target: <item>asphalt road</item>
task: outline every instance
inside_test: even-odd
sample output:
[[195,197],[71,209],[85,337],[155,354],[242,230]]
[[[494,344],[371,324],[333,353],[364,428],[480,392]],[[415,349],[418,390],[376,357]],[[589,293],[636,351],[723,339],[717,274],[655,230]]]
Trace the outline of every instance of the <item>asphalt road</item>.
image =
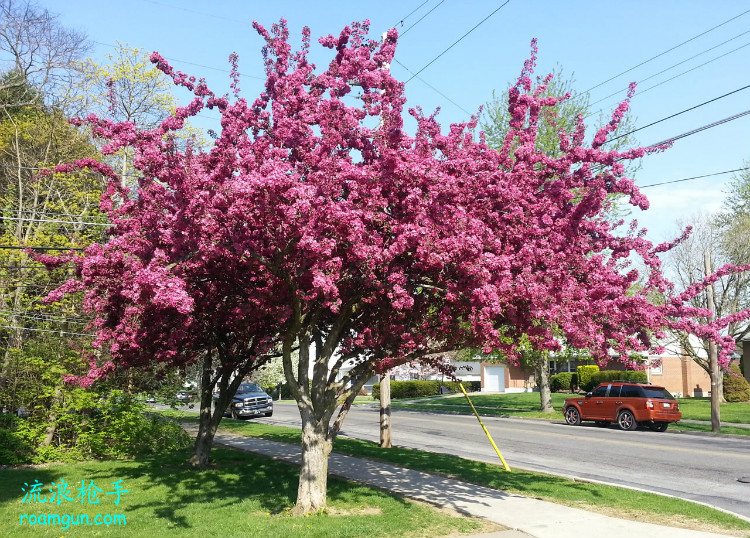
[[[511,418],[482,418],[510,467],[556,474],[657,492],[708,504],[750,518],[750,483],[742,483],[740,479],[750,480],[750,438],[644,431],[624,432],[615,427],[600,428],[593,425],[569,426],[564,423]],[[394,445],[450,454],[477,460],[499,463],[498,458],[474,416],[436,414],[395,409],[392,416]],[[346,418],[341,435],[378,442],[378,408],[355,406]],[[271,424],[297,426],[301,423],[296,405],[290,402],[276,402],[273,417],[254,419]]]

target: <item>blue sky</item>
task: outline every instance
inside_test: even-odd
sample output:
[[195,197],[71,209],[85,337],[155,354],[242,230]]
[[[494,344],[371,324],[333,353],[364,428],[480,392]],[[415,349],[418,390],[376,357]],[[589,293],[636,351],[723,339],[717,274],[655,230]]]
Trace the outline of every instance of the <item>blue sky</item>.
[[[445,127],[451,122],[462,121],[518,76],[534,36],[540,41],[537,74],[545,74],[558,65],[575,77],[577,91],[591,90],[591,101],[603,100],[594,107],[610,111],[624,95],[629,81],[640,82],[632,106],[637,128],[750,84],[750,12],[748,1],[636,0],[625,2],[578,1],[566,2],[512,0],[418,75],[448,99],[417,78],[406,84],[408,106],[421,106],[426,112],[441,107],[439,118]],[[413,72],[418,71],[506,1],[417,0],[366,2],[310,2],[279,0],[269,2],[218,0],[210,4],[191,0],[132,0],[128,3],[81,0],[39,0],[43,6],[60,15],[61,23],[85,32],[94,43],[90,56],[100,60],[117,41],[163,54],[179,69],[207,80],[215,93],[229,92],[228,55],[235,50],[240,56],[242,95],[253,99],[262,85],[261,39],[250,26],[253,19],[267,26],[285,17],[297,44],[302,26],[310,26],[314,38],[331,33],[336,34],[349,22],[369,19],[374,39],[394,24],[402,33],[396,58]],[[645,159],[635,178],[640,186],[741,168],[750,158],[750,114],[741,118],[677,141],[670,151]],[[635,215],[656,242],[674,237],[677,219],[688,219],[698,211],[713,212],[721,207],[729,174],[644,189],[652,204],[648,212]],[[750,109],[750,89],[744,90],[638,132],[638,141],[649,145]],[[328,63],[327,52],[314,43],[312,57],[319,67]],[[407,80],[411,75],[395,62],[391,69],[398,79]],[[692,40],[616,78],[607,80],[688,40]]]

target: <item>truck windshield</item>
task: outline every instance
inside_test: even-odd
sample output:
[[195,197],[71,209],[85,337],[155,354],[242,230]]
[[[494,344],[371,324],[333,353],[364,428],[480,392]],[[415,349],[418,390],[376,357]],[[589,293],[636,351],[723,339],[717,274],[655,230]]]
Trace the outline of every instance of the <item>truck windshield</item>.
[[258,386],[253,383],[242,383],[238,388],[237,393],[263,392],[262,391]]

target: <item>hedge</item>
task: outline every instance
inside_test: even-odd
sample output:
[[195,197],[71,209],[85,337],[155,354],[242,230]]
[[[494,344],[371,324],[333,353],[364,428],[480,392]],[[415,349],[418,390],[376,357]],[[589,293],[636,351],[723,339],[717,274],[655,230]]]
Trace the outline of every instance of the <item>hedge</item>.
[[725,372],[723,376],[723,391],[725,399],[729,402],[743,402],[750,401],[750,384],[743,376],[740,369],[737,365],[732,365],[729,371]]
[[[457,382],[434,380],[425,380],[397,381],[391,380],[391,398],[396,399],[415,398],[431,396],[441,393],[441,385],[451,393],[460,393],[461,390]],[[474,392],[481,389],[481,383],[477,381],[470,382],[462,382],[467,392]],[[380,383],[373,384],[372,396],[376,399],[380,399]]]
[[637,383],[648,383],[648,377],[646,371],[621,371],[606,370],[593,373],[591,377],[592,389],[602,383],[614,381],[623,381]]
[[573,378],[575,374],[571,372],[563,372],[558,374],[550,376],[550,390],[553,392],[561,392],[566,391],[573,390],[572,386]]
[[595,365],[586,365],[582,366],[577,366],[577,383],[580,389],[586,392],[590,391],[599,383],[592,383],[591,377],[594,373],[599,372],[599,367]]

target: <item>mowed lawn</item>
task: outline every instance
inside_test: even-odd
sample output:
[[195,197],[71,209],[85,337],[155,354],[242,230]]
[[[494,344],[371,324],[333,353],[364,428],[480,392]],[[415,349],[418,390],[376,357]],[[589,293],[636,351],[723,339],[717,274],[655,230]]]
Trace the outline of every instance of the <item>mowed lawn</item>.
[[[384,492],[345,481],[330,479],[328,492],[329,508],[327,512],[304,517],[292,517],[289,511],[295,501],[299,468],[254,455],[222,448],[214,448],[212,452],[213,465],[205,471],[195,471],[186,466],[189,451],[137,461],[85,462],[0,470],[0,535],[7,537],[113,536],[120,537],[290,537],[398,537],[405,536],[428,537],[466,533],[477,534],[494,530],[499,527],[475,519],[456,517]],[[102,490],[91,500],[99,499],[97,504],[74,500],[82,480]],[[69,484],[71,502],[64,499],[58,505],[49,490],[53,483],[60,486],[62,478]],[[44,484],[42,491],[47,502],[22,502],[26,491],[36,481]],[[41,513],[60,517],[59,525],[40,524]],[[120,481],[121,493],[118,505],[114,495],[106,495],[116,488],[111,484]],[[65,526],[62,520],[66,515],[83,524]],[[96,525],[106,522],[109,515],[112,525]],[[87,515],[90,524],[79,518]],[[36,525],[29,524],[33,514]],[[113,523],[118,515],[119,524]]]
[[[469,396],[480,414],[495,416],[513,416],[531,418],[545,418],[563,420],[562,409],[565,399],[572,396],[570,394],[552,393],[552,402],[556,413],[548,414],[540,412],[540,393],[533,393],[487,394],[474,393]],[[471,408],[463,395],[446,397],[434,398],[404,402],[393,400],[392,407],[397,408],[406,408],[442,412],[471,413]],[[711,421],[710,398],[678,398],[683,420]],[[722,422],[750,425],[750,402],[721,404],[721,418]],[[670,425],[670,429],[679,430],[710,431],[710,426],[697,424],[679,423]],[[722,428],[722,433],[750,435],[750,428],[728,427]]]

